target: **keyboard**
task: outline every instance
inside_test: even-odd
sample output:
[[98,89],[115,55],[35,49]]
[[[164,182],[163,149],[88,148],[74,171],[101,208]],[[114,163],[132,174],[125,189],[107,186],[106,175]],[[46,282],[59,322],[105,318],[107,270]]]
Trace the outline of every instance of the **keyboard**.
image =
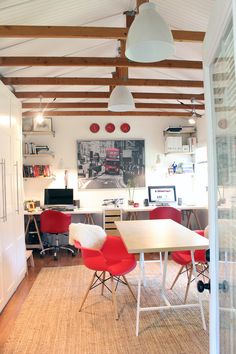
[[51,207],[49,208],[43,208],[43,210],[48,210],[63,211],[61,212],[66,211],[70,211],[70,212],[74,211],[74,208],[70,208],[66,207],[68,208],[64,207]]

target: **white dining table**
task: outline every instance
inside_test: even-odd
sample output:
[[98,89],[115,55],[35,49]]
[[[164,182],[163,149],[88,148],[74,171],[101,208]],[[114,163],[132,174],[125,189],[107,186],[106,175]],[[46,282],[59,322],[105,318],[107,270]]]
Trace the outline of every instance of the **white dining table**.
[[[168,252],[188,250],[191,252],[191,256],[196,286],[197,286],[197,274],[194,257],[194,250],[209,249],[209,243],[208,239],[199,235],[193,231],[174,221],[169,219],[164,219],[160,220],[143,220],[121,221],[115,222],[126,247],[129,253],[140,253],[139,268],[138,292],[137,301],[136,332],[137,337],[139,333],[139,324],[140,312],[162,310],[174,308],[174,309],[178,308],[199,307],[202,320],[203,327],[206,331],[206,325],[202,302],[202,295],[197,291],[198,299],[198,303],[192,304],[186,304],[174,305],[170,303],[166,296],[165,289],[168,259]],[[141,285],[144,272],[144,254],[153,252],[164,252],[164,267],[162,277],[162,282],[161,295],[165,304],[164,306],[146,307],[141,307],[140,301],[141,293]]]

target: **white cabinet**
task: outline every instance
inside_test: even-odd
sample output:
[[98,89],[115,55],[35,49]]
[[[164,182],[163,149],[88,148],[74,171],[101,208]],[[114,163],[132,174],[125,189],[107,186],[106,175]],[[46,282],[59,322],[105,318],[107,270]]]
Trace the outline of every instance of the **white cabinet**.
[[4,85],[0,85],[0,139],[1,143],[0,152],[0,240],[0,312],[10,298],[25,275],[26,269],[23,210],[22,181],[21,127],[21,105],[13,95]]

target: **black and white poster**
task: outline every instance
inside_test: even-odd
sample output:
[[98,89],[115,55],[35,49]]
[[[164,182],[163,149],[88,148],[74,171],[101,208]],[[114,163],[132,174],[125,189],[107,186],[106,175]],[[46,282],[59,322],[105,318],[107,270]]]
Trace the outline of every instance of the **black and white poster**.
[[78,185],[79,189],[90,189],[113,188],[126,188],[130,186],[137,187],[145,187],[145,144],[144,140],[77,140],[77,158],[78,180]]

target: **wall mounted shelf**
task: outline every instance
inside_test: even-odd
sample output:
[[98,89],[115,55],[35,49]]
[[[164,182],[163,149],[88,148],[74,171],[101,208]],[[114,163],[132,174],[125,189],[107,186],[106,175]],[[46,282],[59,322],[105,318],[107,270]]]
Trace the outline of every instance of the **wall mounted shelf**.
[[33,135],[37,136],[35,135],[47,135],[55,137],[55,131],[24,131],[22,132],[25,137],[29,135],[33,136],[31,135]]
[[23,154],[24,158],[30,157],[34,157],[32,158],[37,157],[35,158],[42,157],[50,157],[54,158],[55,155],[50,153],[42,153],[40,154]]
[[52,180],[56,178],[55,176],[45,177],[39,176],[37,177],[23,177],[24,180]]
[[193,155],[196,153],[194,152],[166,152],[165,155],[172,155],[170,154],[179,155]]

